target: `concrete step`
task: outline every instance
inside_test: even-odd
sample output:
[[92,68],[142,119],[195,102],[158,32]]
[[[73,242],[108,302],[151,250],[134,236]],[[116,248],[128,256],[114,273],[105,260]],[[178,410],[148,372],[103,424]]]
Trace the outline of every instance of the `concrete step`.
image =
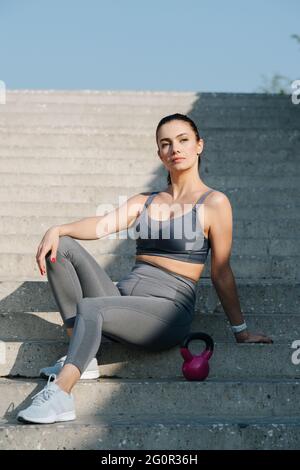
[[[236,234],[233,241],[231,254],[234,255],[262,256],[277,255],[282,252],[282,246],[284,246],[284,256],[291,256],[299,254],[299,243],[298,238],[287,238],[283,237],[277,238],[250,238],[246,237],[238,238]],[[14,253],[35,255],[42,238],[43,234],[35,235],[31,235],[26,233],[18,234],[8,234],[8,227],[5,233],[0,234],[0,244],[2,254]],[[88,252],[97,257],[101,254],[113,253],[121,255],[131,255],[135,256],[135,243],[126,243],[121,239],[114,239],[104,238],[99,240],[77,240]],[[0,233],[1,231],[1,222],[0,224]]]
[[[130,91],[116,91],[80,90],[76,91],[64,90],[57,90],[53,91],[47,90],[7,90],[7,105],[12,104],[19,106],[23,104],[35,106],[35,104],[41,109],[51,106],[58,107],[68,105],[83,105],[87,107],[90,105],[105,106],[109,105],[120,106],[133,106],[143,107],[148,106],[152,108],[158,106],[190,105],[194,103],[197,97],[197,93],[191,92]],[[275,102],[283,106],[283,100]],[[207,93],[206,99],[210,98]]]
[[[64,217],[64,221],[68,217],[75,221],[81,218],[93,216],[97,214],[98,203],[77,203],[67,202],[63,204],[58,204],[54,202],[30,202],[26,201],[10,202],[8,201],[4,204],[0,205],[0,216],[20,217],[31,216],[35,215],[36,217],[45,216],[45,210],[49,216]],[[234,220],[245,219],[251,220],[258,217],[261,218],[270,219],[274,211],[274,204],[248,204],[245,202],[242,204],[236,204],[236,202],[231,200]],[[280,204],[276,204],[276,214],[279,219],[292,217],[295,221],[300,218],[300,204],[292,203],[284,203],[284,197]],[[119,204],[112,200],[112,209],[117,208]]]
[[[290,281],[300,281],[300,273],[297,265],[300,261],[300,256],[272,255],[274,256],[246,255],[237,254],[231,256],[231,266],[236,278],[257,278],[286,279]],[[30,280],[31,279],[39,280],[41,277],[40,272],[35,259],[35,253],[30,254],[12,253],[0,254],[0,278],[13,280],[17,277]],[[118,254],[101,254],[97,255],[96,260],[107,272],[113,280],[117,280],[120,275],[125,276],[130,270],[135,260],[135,255],[124,255]],[[210,259],[208,258],[202,274],[204,278],[210,277]]]
[[[0,318],[1,328],[0,339],[5,341],[34,340],[46,340],[67,341],[67,337],[59,311],[55,312],[37,312],[7,313],[0,313]],[[300,338],[300,319],[299,314],[255,314],[243,312],[248,326],[249,330],[255,332],[261,332],[270,336],[276,342],[288,342],[291,344],[296,338]],[[230,326],[229,322],[224,314],[206,314],[197,310],[191,327],[191,331],[203,331],[212,336],[216,341],[227,342],[235,342]]]
[[[270,214],[268,218],[261,218],[259,212],[256,218],[250,219],[248,217],[245,219],[238,218],[234,221],[233,232],[233,236],[239,238],[255,238],[259,235],[259,238],[295,238],[295,245],[299,245],[299,239],[296,237],[300,230],[300,219],[296,220],[288,216],[281,219]],[[2,216],[0,220],[0,233],[9,236],[10,234],[27,235],[43,235],[46,230],[52,226],[73,223],[74,219],[70,217],[52,216],[47,215],[38,217],[34,216],[23,217]],[[108,235],[111,239],[118,240],[134,241],[138,233],[134,233],[133,227],[129,227],[128,230],[113,233]],[[102,243],[105,242],[107,237],[95,240]],[[114,210],[112,208],[106,209],[104,206],[102,212]],[[285,253],[281,248],[280,254]],[[153,224],[153,229],[157,228]],[[99,209],[98,213],[102,215]]]
[[[144,185],[122,189],[118,186],[109,186],[109,188],[97,187],[67,187],[58,185],[45,188],[32,186],[33,185],[12,187],[11,185],[2,185],[0,189],[0,202],[47,202],[68,203],[73,202],[84,203],[121,204],[133,195],[141,192],[156,191],[161,191],[153,178],[152,184],[147,187]],[[300,204],[300,193],[298,189],[291,188],[285,189],[283,193],[276,188],[247,188],[239,187],[227,188],[223,191],[232,203],[244,205],[246,203],[266,205],[286,204]]]
[[6,90],[7,98],[7,105],[12,104],[19,105],[23,104],[30,105],[36,104],[40,107],[55,105],[61,106],[67,104],[82,104],[87,107],[92,104],[97,105],[112,105],[117,106],[121,105],[146,107],[167,106],[173,107],[179,105],[184,105],[196,107],[196,105],[203,106],[209,105],[215,107],[218,111],[221,106],[239,107],[274,107],[293,108],[292,100],[288,100],[286,95],[258,93],[208,93],[167,91],[96,90]]
[[146,117],[150,114],[173,112],[176,106],[190,111],[194,116],[204,112],[215,112],[215,116],[223,117],[228,112],[237,113],[242,116],[255,110],[258,114],[263,110],[269,110],[269,116],[277,112],[287,112],[296,113],[292,102],[285,97],[284,101],[273,95],[268,101],[252,94],[246,96],[241,94],[234,99],[234,94],[226,95],[206,93],[200,95],[192,92],[180,93],[161,92],[160,96],[151,92],[151,99],[148,95],[132,96],[121,94],[113,97],[77,94],[77,96],[56,92],[56,96],[46,96],[39,95],[25,97],[20,94],[13,96],[10,91],[7,91],[6,109],[1,112],[7,114],[14,112],[29,114],[41,114],[47,110],[49,114],[59,112],[63,115],[73,114],[76,109],[85,111],[85,114],[100,113],[105,116],[112,114],[121,115],[136,114],[144,115]]
[[[93,188],[105,187],[109,190],[110,186],[117,186],[120,182],[120,174],[104,174],[103,172],[83,175],[65,174],[50,174],[49,172],[46,174],[34,174],[36,173],[26,174],[1,173],[1,179],[5,187],[11,186],[15,188],[19,187],[20,189],[28,187],[31,181],[31,188],[45,188],[50,189],[51,187],[64,186],[69,189],[76,187],[80,188],[81,190]],[[139,184],[146,186],[152,185],[154,179],[157,185],[161,186],[166,185],[166,175],[164,174],[159,175],[152,173],[142,175],[138,175]],[[129,188],[136,187],[137,180],[135,175],[129,173],[126,175],[122,175],[122,190]],[[280,183],[282,188],[288,189],[288,177],[283,181],[285,182]],[[276,178],[269,181],[271,186],[276,184]],[[295,179],[295,188],[297,184],[297,177]],[[293,187],[293,181],[291,181],[290,187]],[[266,179],[266,186],[268,183]]]
[[261,417],[233,418],[223,419],[219,417],[195,419],[192,414],[182,418],[175,415],[165,417],[143,413],[137,416],[104,416],[99,417],[89,416],[82,419],[67,423],[58,423],[47,425],[23,425],[12,422],[0,424],[0,448],[7,450],[118,450],[174,450],[221,450],[298,450],[300,443],[300,432],[299,417],[259,418]]
[[[149,108],[115,105],[109,105],[98,107],[92,105],[84,108],[80,105],[74,106],[64,106],[61,113],[61,104],[58,109],[52,106],[43,108],[30,104],[31,112],[24,111],[24,105],[16,104],[8,104],[4,112],[0,112],[0,126],[9,130],[21,127],[46,127],[50,128],[59,127],[96,127],[100,129],[104,127],[120,128],[152,129],[155,123],[158,123],[162,115],[173,112],[172,106],[160,106]],[[227,107],[218,110],[211,106],[199,106],[197,110],[192,110],[193,118],[203,130],[211,128],[259,128],[263,129],[286,128],[300,128],[300,113],[296,106],[276,107]],[[184,113],[189,111],[185,106]]]
[[[243,344],[215,341],[214,353],[210,360],[210,378],[235,378],[239,379],[252,377],[279,378],[300,378],[300,364],[293,364],[292,356],[295,351],[290,342],[269,344]],[[181,370],[183,362],[179,345],[168,350],[160,352],[150,352],[137,347],[114,342],[102,342],[97,355],[101,377],[136,378],[173,378],[182,376]],[[66,342],[50,341],[27,341],[4,341],[0,343],[1,351],[0,376],[11,376],[38,377],[40,368],[53,363],[60,357],[66,354],[68,345]],[[194,339],[189,348],[194,355],[203,350],[203,342]]]
[[[135,149],[143,152],[145,148],[152,149],[156,155],[155,128],[152,132],[148,132],[132,128],[124,131],[121,129],[116,133],[110,129],[103,129],[100,133],[97,128],[63,129],[54,129],[51,134],[47,126],[46,128],[34,129],[25,129],[20,132],[9,132],[4,128],[0,129],[0,146],[21,147],[27,152],[27,148],[40,147],[50,147],[54,148],[63,147],[75,148],[98,147],[105,149],[111,149],[122,148],[125,153],[130,149]],[[232,150],[239,151],[243,151],[248,150],[250,146],[256,151],[264,152],[266,148],[271,151],[279,148],[296,152],[300,151],[300,130],[296,129],[264,129],[263,132],[259,129],[248,129],[248,130],[236,128],[237,129],[212,129],[205,131],[202,134],[206,144],[206,152],[215,151],[220,151],[227,152]]]
[[[272,379],[258,378],[241,380],[237,379],[220,380],[208,378],[205,382],[195,381],[188,381],[183,377],[174,380],[166,379],[150,379],[146,381],[133,379],[107,379],[101,378],[96,381],[80,381],[73,389],[78,419],[86,416],[121,415],[125,417],[129,415],[157,414],[163,416],[175,416],[184,418],[193,412],[193,418],[213,417],[217,415],[221,418],[239,418],[252,416],[269,417],[293,417],[297,412],[297,403],[300,390],[300,381],[288,379]],[[30,405],[32,397],[45,386],[45,380],[38,379],[32,380],[1,378],[0,383],[1,400],[0,405],[0,415],[2,419],[10,420],[16,417],[18,412]],[[216,403],[220,404],[216,413]]]
[[[115,167],[114,160],[121,160],[124,164],[129,166],[133,160],[135,166],[142,165],[153,165],[162,166],[157,153],[157,148],[150,147],[145,146],[142,150],[137,148],[128,148],[124,149],[123,146],[114,148],[107,148],[103,146],[98,146],[79,148],[34,146],[28,147],[0,145],[0,157],[9,159],[12,161],[17,158],[21,159],[25,161],[34,158],[39,160],[41,165],[43,165],[43,160],[51,164],[52,160],[58,159],[62,168],[72,168],[72,163],[77,164],[77,159],[84,160],[85,164],[85,170],[91,168],[89,172],[94,171],[92,165],[98,163],[97,168],[103,168],[103,172]],[[292,164],[297,165],[299,162],[295,157],[296,150],[292,146],[288,147],[283,147],[282,142],[277,148],[270,150],[267,145],[263,150],[257,149],[251,143],[251,151],[247,148],[243,150],[238,150],[233,146],[228,151],[225,149],[210,149],[208,153],[205,147],[202,157],[201,167],[207,166],[207,169],[211,167],[216,174],[223,175],[223,169],[228,170],[230,175],[234,171],[243,170],[243,175],[252,170],[259,175],[265,164]],[[142,167],[141,174],[149,167]],[[90,165],[86,165],[87,159]],[[103,167],[103,165],[108,165],[108,167]]]
[[[294,314],[298,315],[300,311],[300,283],[287,281],[286,279],[272,279],[240,278],[236,277],[235,279],[242,311],[254,314]],[[33,280],[27,277],[22,278],[16,272],[14,280],[9,280],[2,277],[0,283],[0,313],[10,313],[39,312],[43,311],[56,312],[57,306],[53,297],[52,292],[48,283],[41,275],[39,280]],[[215,289],[210,279],[201,278],[196,286],[196,301],[195,308],[203,313],[213,314],[219,313],[224,314],[223,308],[219,300]],[[119,271],[117,280],[121,280],[121,275]]]
[[[62,175],[66,174],[78,176],[79,175],[101,174],[124,175],[143,175],[153,173],[157,176],[163,176],[166,178],[166,171],[151,153],[151,158],[146,158],[132,159],[117,158],[106,160],[103,158],[96,158],[92,157],[88,159],[88,166],[86,163],[87,158],[65,158],[65,159],[53,157],[49,148],[49,157],[32,157],[28,156],[20,157],[0,157],[0,173],[13,173],[19,177],[25,174],[37,174],[46,176],[51,174]],[[281,179],[290,176],[294,178],[300,176],[300,161],[270,161],[270,157],[264,151],[263,160],[258,167],[254,164],[253,157],[249,160],[247,154],[245,157],[241,156],[239,160],[243,162],[242,168],[235,160],[228,161],[227,156],[225,161],[218,165],[214,162],[211,155],[209,159],[204,157],[201,163],[201,173],[207,178],[216,181],[216,188],[218,181],[229,186],[228,182],[230,177],[238,178],[239,177],[253,181],[257,178],[261,181],[264,176],[268,178],[281,176],[279,184]],[[243,175],[248,174],[247,178]]]
[[[99,172],[88,174],[68,174],[50,173],[48,169],[47,173],[40,172],[40,174],[32,173],[12,173],[5,172],[1,173],[1,180],[5,186],[25,186],[40,187],[63,186],[70,187],[74,186],[84,188],[117,186],[120,180],[120,174]],[[263,188],[267,191],[269,189],[295,189],[299,188],[300,177],[296,175],[278,176],[273,177],[267,176],[232,175],[225,178],[224,176],[206,175],[206,185],[209,179],[220,192],[229,188]],[[166,181],[166,173],[160,174],[155,173],[155,167],[153,173],[136,175],[130,172],[127,174],[122,175],[122,188],[136,187],[136,176],[138,176],[139,184],[150,185],[154,180],[157,185],[163,187]]]

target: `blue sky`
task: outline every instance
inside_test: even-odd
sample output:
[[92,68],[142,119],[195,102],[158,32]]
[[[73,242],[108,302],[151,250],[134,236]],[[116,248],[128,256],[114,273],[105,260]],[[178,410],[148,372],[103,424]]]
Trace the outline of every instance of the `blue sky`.
[[0,80],[5,81],[7,89],[72,89],[180,91],[218,92],[254,92],[263,84],[262,75],[269,77],[276,73],[288,76],[291,80],[300,79],[300,46],[289,36],[294,33],[300,35],[300,0],[294,0],[131,0],[0,0]]

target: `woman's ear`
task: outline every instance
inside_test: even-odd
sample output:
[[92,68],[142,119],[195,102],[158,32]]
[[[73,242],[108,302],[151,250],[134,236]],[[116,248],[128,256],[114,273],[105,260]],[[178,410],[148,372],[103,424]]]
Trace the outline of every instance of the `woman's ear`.
[[204,144],[204,140],[202,139],[200,139],[198,143],[198,147],[197,154],[199,155],[203,152]]

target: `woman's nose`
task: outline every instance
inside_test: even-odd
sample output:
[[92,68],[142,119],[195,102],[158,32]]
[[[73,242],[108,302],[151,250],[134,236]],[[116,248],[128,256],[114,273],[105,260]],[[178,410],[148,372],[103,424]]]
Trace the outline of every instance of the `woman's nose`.
[[174,146],[173,146],[172,150],[172,154],[177,154],[178,153],[178,149],[176,145]]

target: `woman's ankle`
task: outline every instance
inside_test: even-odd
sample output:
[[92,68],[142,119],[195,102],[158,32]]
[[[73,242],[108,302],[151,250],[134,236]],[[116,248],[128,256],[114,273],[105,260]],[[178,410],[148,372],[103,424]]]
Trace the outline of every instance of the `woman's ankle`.
[[73,388],[76,383],[80,378],[81,374],[79,370],[75,365],[71,364],[65,364],[56,379],[55,382],[61,389],[67,393],[71,393],[72,388]]
[[69,338],[71,338],[73,333],[73,328],[66,328],[66,331]]

